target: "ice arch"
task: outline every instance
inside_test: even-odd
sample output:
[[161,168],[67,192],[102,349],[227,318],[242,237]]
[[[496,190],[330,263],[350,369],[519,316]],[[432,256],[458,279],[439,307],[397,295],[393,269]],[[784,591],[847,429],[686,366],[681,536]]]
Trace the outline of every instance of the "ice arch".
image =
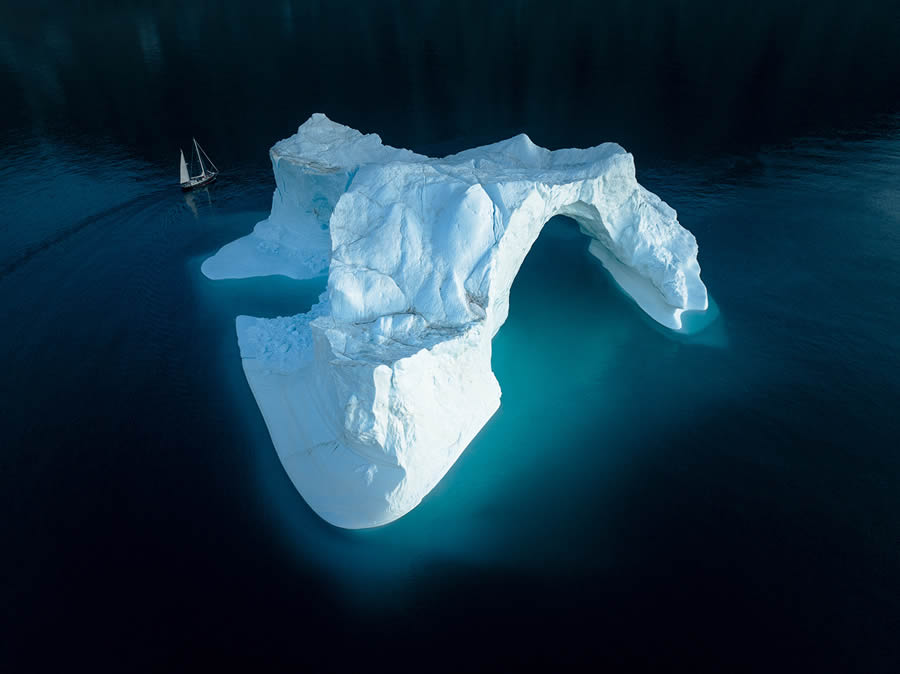
[[491,340],[506,319],[512,281],[545,223],[556,215],[570,216],[590,239],[590,249],[647,313],[667,327],[679,329],[683,310],[706,310],[708,294],[700,278],[695,237],[678,224],[675,211],[636,182],[633,157],[611,142],[590,149],[547,151],[523,135],[437,160],[383,145],[379,139],[314,115],[294,135],[271,149],[277,184],[271,216],[250,235],[229,245],[204,263],[203,272],[214,278],[281,272],[301,279],[328,268],[328,289],[309,313],[285,319],[237,318],[237,329],[244,369],[284,467],[309,505],[326,520],[341,527],[362,528],[388,523],[413,509],[443,476],[499,406],[500,388],[491,370]]

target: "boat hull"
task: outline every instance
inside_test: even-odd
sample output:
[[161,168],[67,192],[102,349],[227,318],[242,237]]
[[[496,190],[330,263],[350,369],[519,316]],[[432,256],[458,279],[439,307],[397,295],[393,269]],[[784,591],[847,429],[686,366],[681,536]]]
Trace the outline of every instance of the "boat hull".
[[214,181],[217,177],[217,172],[212,174],[208,174],[204,177],[196,178],[184,183],[181,183],[181,189],[186,192],[202,186],[207,185]]

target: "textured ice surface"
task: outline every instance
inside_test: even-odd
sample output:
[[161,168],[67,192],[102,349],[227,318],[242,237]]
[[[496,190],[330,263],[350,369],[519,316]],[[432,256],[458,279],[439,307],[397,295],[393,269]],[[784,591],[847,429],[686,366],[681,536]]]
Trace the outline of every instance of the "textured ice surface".
[[308,314],[274,319],[238,317],[237,328],[244,369],[284,467],[307,502],[324,519],[343,528],[363,528],[387,523],[412,510],[443,476],[499,406],[500,388],[491,370],[491,340],[507,317],[510,286],[546,221],[559,214],[574,218],[590,241],[590,249],[639,306],[662,325],[678,330],[682,311],[708,308],[693,235],[678,224],[675,211],[636,182],[633,157],[616,144],[552,151],[534,145],[526,135],[438,159],[383,145],[376,134],[365,135],[316,114],[271,150],[277,188],[270,217],[257,225],[252,234],[228,245],[204,263],[203,272],[211,278],[231,278],[274,273],[303,279],[328,272],[328,290]]

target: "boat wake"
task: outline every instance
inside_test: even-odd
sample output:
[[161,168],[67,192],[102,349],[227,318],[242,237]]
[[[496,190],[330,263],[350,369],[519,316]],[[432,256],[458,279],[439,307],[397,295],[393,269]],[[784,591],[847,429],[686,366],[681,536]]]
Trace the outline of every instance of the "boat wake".
[[157,203],[160,197],[169,190],[157,189],[150,193],[144,194],[123,203],[111,207],[85,217],[70,226],[55,232],[49,237],[27,246],[11,259],[0,263],[0,280],[2,280],[43,252],[61,243],[90,226],[113,216],[120,215],[135,207],[140,206],[142,210],[153,203]]

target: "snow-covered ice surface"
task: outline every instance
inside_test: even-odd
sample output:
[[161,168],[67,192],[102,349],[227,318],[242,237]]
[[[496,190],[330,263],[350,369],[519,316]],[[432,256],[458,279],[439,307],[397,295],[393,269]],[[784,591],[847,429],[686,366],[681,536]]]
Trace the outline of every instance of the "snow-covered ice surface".
[[700,277],[695,237],[678,224],[675,211],[636,182],[633,157],[616,144],[552,151],[536,146],[524,135],[438,159],[383,145],[376,134],[365,135],[316,114],[270,151],[277,185],[270,217],[257,225],[253,233],[226,246],[201,267],[209,278],[236,278],[274,273],[304,279],[328,272],[328,288],[309,313],[267,320],[238,316],[237,329],[244,370],[286,471],[308,504],[327,521],[347,529],[383,525],[410,511],[436,485],[499,406],[501,391],[491,369],[491,340],[507,318],[510,287],[524,259],[546,222],[555,215],[571,216],[590,240],[589,249],[645,312],[668,329],[680,330],[683,310],[706,311],[709,298]]

